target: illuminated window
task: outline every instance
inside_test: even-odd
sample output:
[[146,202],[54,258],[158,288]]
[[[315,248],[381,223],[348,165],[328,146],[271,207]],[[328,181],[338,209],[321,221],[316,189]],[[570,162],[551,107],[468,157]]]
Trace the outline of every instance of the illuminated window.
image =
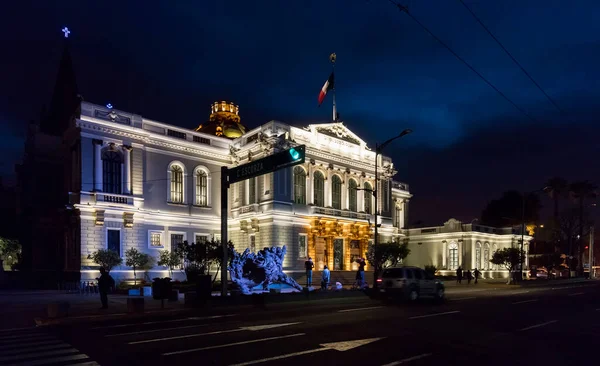
[[[494,243],[492,246],[492,257],[493,255],[498,249],[497,244]],[[498,266],[499,265],[493,264],[492,265],[492,269],[497,270]]]
[[314,203],[315,205],[320,207],[324,207],[324,175],[320,171],[316,171],[313,175],[314,185]]
[[364,212],[370,214],[372,213],[372,199],[373,195],[371,183],[365,182],[364,185]]
[[458,245],[455,243],[450,243],[448,247],[448,269],[451,270],[456,270],[458,267],[458,262],[459,264],[458,257]]
[[249,247],[251,252],[254,253],[256,252],[256,237],[254,234],[250,234],[252,235],[249,235]]
[[196,202],[195,204],[199,206],[208,206],[208,178],[206,172],[202,170],[197,170],[196,175]]
[[490,268],[490,247],[489,243],[486,242],[484,245],[484,252],[483,261],[484,259],[483,267],[485,270],[489,270]]
[[301,259],[305,259],[308,257],[308,253],[307,236],[306,234],[299,234],[298,241],[298,258]]
[[333,175],[332,180],[332,207],[335,209],[341,209],[342,186],[342,182],[341,178],[337,175]]
[[105,150],[102,154],[103,181],[103,192],[117,194],[121,194],[122,183],[121,179],[121,174],[122,158],[121,154],[117,151],[111,150]]
[[161,231],[150,231],[149,234],[149,247],[152,248],[162,248],[164,247],[163,238],[163,232]]
[[351,178],[348,182],[348,200],[349,200],[348,204],[348,209],[351,211],[356,212],[357,210],[357,185],[358,187],[356,180],[352,179]]
[[475,268],[481,269],[482,268],[481,263],[481,243],[479,242],[476,243],[475,254]]
[[294,202],[297,204],[306,204],[306,173],[304,169],[300,166],[296,166],[293,171],[294,177]]

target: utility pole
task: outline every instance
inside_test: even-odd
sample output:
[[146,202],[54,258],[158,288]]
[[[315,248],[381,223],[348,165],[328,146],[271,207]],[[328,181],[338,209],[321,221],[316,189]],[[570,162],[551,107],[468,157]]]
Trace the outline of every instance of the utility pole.
[[589,278],[592,279],[594,278],[594,273],[593,269],[594,263],[594,227],[592,226],[590,227],[589,238]]

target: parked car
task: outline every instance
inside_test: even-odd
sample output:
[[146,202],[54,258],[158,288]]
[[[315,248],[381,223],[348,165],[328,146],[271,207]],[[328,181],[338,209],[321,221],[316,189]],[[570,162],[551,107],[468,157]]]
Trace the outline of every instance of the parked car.
[[402,266],[404,267],[393,267],[385,269],[380,277],[377,281],[380,294],[387,297],[401,297],[411,301],[415,301],[421,297],[431,297],[439,300],[443,300],[445,296],[445,287],[442,281],[435,279],[435,277],[420,268],[416,267]]
[[532,278],[543,279],[547,279],[549,276],[547,269],[544,267],[539,267],[530,270],[530,277]]

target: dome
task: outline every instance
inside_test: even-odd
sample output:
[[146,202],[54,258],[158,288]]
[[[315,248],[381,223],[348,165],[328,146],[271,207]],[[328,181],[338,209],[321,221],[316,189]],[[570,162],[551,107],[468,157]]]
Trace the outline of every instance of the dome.
[[214,102],[211,106],[211,113],[208,121],[200,125],[196,129],[196,131],[218,136],[234,139],[243,135],[247,129],[241,122],[239,115],[239,107],[232,102],[220,101],[222,102]]

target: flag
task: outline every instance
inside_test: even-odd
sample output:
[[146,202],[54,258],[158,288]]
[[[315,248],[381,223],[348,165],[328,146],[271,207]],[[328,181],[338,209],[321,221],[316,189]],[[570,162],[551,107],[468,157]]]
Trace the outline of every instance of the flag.
[[318,99],[319,106],[321,105],[328,91],[334,89],[334,72],[332,72],[329,77],[327,81],[324,84],[319,94]]

